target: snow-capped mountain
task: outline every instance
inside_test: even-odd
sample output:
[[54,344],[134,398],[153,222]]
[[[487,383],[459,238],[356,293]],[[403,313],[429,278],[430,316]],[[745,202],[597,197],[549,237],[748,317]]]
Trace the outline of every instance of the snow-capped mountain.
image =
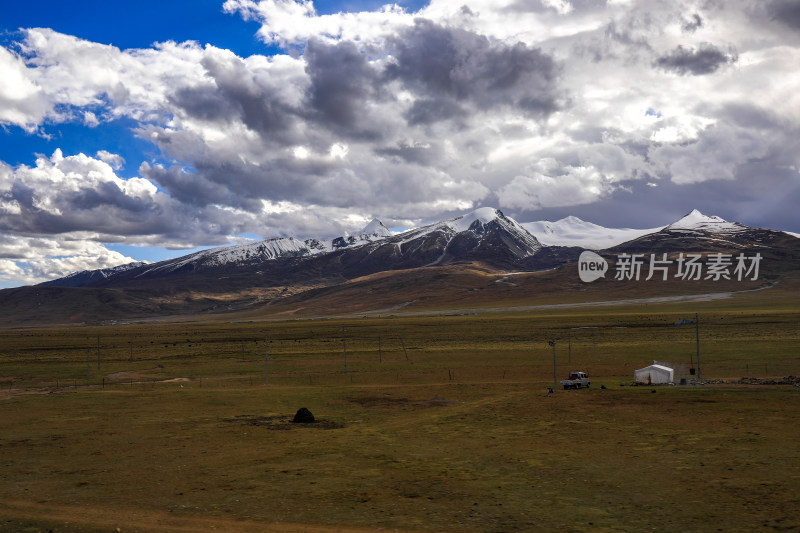
[[390,237],[392,234],[390,230],[378,219],[373,219],[368,225],[359,232],[359,237],[366,239],[379,238]]
[[750,227],[736,222],[729,222],[717,216],[709,216],[705,215],[696,209],[695,209],[680,219],[662,229],[678,232],[682,231],[697,232],[724,233],[736,233],[750,229]]
[[[544,271],[543,275],[525,276],[527,286],[511,298],[535,298],[540,290],[588,290],[577,277],[575,266],[583,247],[600,248],[599,253],[610,260],[624,252],[649,257],[663,253],[735,254],[760,255],[763,279],[777,280],[787,275],[795,279],[800,271],[800,239],[783,232],[749,227],[694,211],[669,225],[614,246],[603,248],[604,243],[625,239],[645,230],[614,230],[569,217],[556,222],[520,224],[496,209],[482,208],[461,216],[394,234],[376,219],[360,231],[331,240],[283,238],[207,250],[154,264],[126,265],[112,269],[77,273],[39,286],[0,290],[0,303],[7,311],[0,320],[10,324],[48,320],[102,320],[244,310],[272,309],[275,313],[337,313],[388,305],[404,306],[418,298],[430,307],[443,302],[467,302],[474,297],[483,303],[502,301],[507,291],[517,291],[517,284],[500,283],[491,274]],[[545,246],[525,226],[542,236],[543,242],[571,246]],[[483,294],[493,296],[481,301]]]
[[373,219],[369,224],[355,235],[346,235],[325,241],[317,239],[300,240],[293,237],[277,238],[239,245],[215,248],[201,251],[173,260],[162,262],[142,271],[139,275],[146,276],[161,272],[166,273],[185,269],[190,271],[201,267],[216,267],[231,264],[239,265],[260,263],[280,258],[311,256],[326,253],[345,248],[360,246],[392,235],[389,229],[379,220]]
[[711,250],[780,245],[782,239],[796,239],[782,232],[756,229],[718,217],[705,215],[696,210],[663,228],[639,229],[609,229],[571,216],[555,222],[544,221],[521,224],[496,209],[485,207],[455,218],[412,229],[395,235],[378,220],[373,220],[360,231],[331,240],[282,238],[211,249],[150,265],[132,265],[75,274],[44,284],[55,286],[113,286],[117,284],[132,286],[144,281],[157,283],[162,276],[169,276],[174,282],[179,275],[187,287],[192,285],[191,277],[202,275],[209,279],[235,279],[242,287],[254,282],[286,285],[298,280],[344,280],[379,272],[458,263],[481,263],[490,267],[509,270],[530,270],[554,268],[577,259],[581,248],[598,250],[643,252]]
[[76,287],[88,285],[114,276],[121,273],[137,268],[145,266],[145,262],[133,262],[108,268],[93,270],[86,270],[70,274],[62,278],[42,283],[41,285],[48,286]]
[[239,245],[204,250],[172,260],[157,263],[143,270],[139,275],[145,275],[157,273],[166,273],[184,269],[193,270],[201,266],[221,266],[233,263],[259,262],[279,258],[306,255],[312,251],[303,241],[291,237],[272,239]]
[[[468,214],[414,229],[395,235],[379,220],[373,220],[361,231],[326,241],[315,239],[300,240],[293,237],[272,239],[239,245],[215,248],[201,251],[178,258],[123,271],[125,275],[93,277],[80,285],[102,284],[108,286],[118,282],[133,283],[137,280],[150,280],[167,275],[190,274],[226,268],[280,271],[286,276],[352,277],[381,271],[428,266],[464,261],[478,261],[498,266],[518,267],[542,249],[542,245],[521,225],[495,208],[481,208]],[[67,278],[47,282],[51,285],[61,285]],[[311,273],[303,274],[304,267]]]
[[417,228],[377,241],[361,249],[366,252],[358,261],[361,270],[379,271],[380,265],[396,265],[393,269],[429,266],[467,261],[478,261],[499,266],[504,265],[518,265],[535,255],[542,247],[536,238],[515,221],[494,208],[480,208],[468,214]]
[[518,258],[525,258],[533,255],[542,248],[542,244],[521,225],[495,208],[484,207],[462,216],[406,231],[387,242],[395,246],[418,247],[420,242],[433,240],[442,243],[441,254],[432,264],[442,263],[449,253],[453,255],[465,250],[478,251],[495,245],[492,238],[497,237],[507,248],[509,253]]
[[657,231],[610,248],[609,251],[622,252],[648,252],[652,253],[675,252],[729,252],[737,250],[781,248],[788,244],[791,247],[795,246],[794,238],[786,233],[774,230],[755,228],[736,222],[731,222],[716,216],[708,216],[695,209],[685,216]]
[[548,246],[580,247],[585,249],[598,250],[609,248],[630,240],[659,231],[664,227],[644,229],[618,228],[608,228],[586,221],[574,216],[569,216],[554,222],[546,221],[529,222],[520,224],[533,235],[534,235],[541,244]]

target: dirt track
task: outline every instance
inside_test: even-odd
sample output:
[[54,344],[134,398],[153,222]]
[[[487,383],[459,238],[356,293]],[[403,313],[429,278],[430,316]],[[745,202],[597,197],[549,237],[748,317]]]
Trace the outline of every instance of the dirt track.
[[636,298],[555,304],[543,304],[520,306],[501,307],[459,308],[439,310],[411,311],[402,311],[401,308],[413,302],[408,302],[393,309],[388,309],[356,313],[341,316],[418,316],[455,314],[468,315],[502,312],[522,312],[542,310],[573,308],[615,306],[628,305],[642,305],[668,303],[703,302],[732,298],[736,295],[758,291],[772,287],[775,284],[768,284],[761,287],[746,290],[658,297],[644,298]]
[[386,529],[284,523],[270,523],[209,517],[180,516],[167,512],[145,510],[76,506],[18,500],[0,499],[0,520],[43,520],[63,524],[66,531],[81,530],[87,528],[125,533],[136,532],[141,533],[146,532],[173,533],[202,531],[249,532],[257,531],[280,533],[370,533]]

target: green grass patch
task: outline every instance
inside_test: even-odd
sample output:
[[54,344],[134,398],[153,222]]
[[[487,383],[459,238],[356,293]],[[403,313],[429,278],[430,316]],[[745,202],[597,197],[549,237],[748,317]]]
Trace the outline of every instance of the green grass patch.
[[[746,386],[729,383],[701,386],[631,387],[633,370],[657,360],[672,362],[685,376],[696,363],[695,327],[673,325],[695,312],[661,306],[562,311],[546,313],[222,323],[149,324],[0,331],[0,531],[174,530],[267,528],[269,524],[301,524],[344,529],[362,527],[451,531],[519,531],[561,529],[573,531],[742,531],[800,528],[800,438],[800,389],[788,386]],[[749,307],[712,302],[699,306],[702,373],[707,380],[800,374],[800,310],[754,300]],[[587,370],[593,381],[592,390],[547,392],[553,381],[552,339],[556,340],[558,380],[569,370]],[[288,422],[299,407],[308,407],[321,422],[305,425]],[[269,385],[265,385],[265,352],[269,353]]]

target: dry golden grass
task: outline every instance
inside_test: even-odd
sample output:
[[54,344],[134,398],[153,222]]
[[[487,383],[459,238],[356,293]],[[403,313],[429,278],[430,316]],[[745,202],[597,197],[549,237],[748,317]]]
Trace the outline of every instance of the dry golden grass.
[[[451,531],[531,531],[559,529],[574,531],[744,531],[800,528],[800,390],[794,387],[726,384],[659,388],[629,386],[633,370],[656,359],[674,362],[686,376],[695,356],[694,328],[672,324],[700,312],[702,372],[705,379],[800,374],[800,310],[792,298],[746,298],[695,304],[673,304],[455,316],[423,316],[227,323],[190,322],[89,327],[0,330],[0,531],[200,531],[354,531],[364,528]],[[592,390],[546,392],[554,377],[549,339],[557,339],[558,378],[573,368],[590,372]],[[322,422],[300,427],[286,421],[304,405]],[[269,386],[264,385],[264,347],[269,346]],[[342,326],[347,340],[347,374],[344,370]]]

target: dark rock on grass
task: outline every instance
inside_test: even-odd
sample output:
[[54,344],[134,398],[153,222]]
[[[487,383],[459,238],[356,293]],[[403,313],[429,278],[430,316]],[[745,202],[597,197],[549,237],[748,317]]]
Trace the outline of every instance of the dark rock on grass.
[[314,415],[307,408],[303,407],[298,410],[294,417],[292,421],[294,423],[302,423],[304,424],[313,423],[316,421]]

